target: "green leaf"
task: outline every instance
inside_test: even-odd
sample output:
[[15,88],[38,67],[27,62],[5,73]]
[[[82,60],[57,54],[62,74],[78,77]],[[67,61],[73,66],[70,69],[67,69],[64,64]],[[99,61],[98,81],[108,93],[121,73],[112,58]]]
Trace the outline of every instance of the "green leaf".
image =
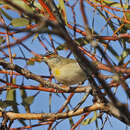
[[[126,12],[126,17],[129,22],[130,20],[130,12]],[[125,26],[126,26],[129,31],[130,29],[130,24],[128,23],[126,23]]]
[[26,112],[30,113],[30,105],[26,104],[24,101],[25,98],[26,100],[27,96],[26,90],[22,89],[20,91],[22,99],[22,104],[24,107],[26,111]]
[[0,100],[0,107],[2,108],[6,108],[10,106],[19,105],[14,101],[6,100],[4,101]]
[[117,57],[118,62],[120,60],[119,57],[118,53],[110,46],[107,47],[107,48],[113,55],[113,57],[114,55],[116,59]]
[[5,38],[2,36],[0,36],[0,44],[6,43],[5,42]]
[[[10,104],[12,102],[13,103],[12,106],[13,111],[17,113],[19,112],[18,109],[16,98],[16,89],[9,89],[11,90],[7,90],[6,99],[7,102],[8,100]],[[13,81],[14,84],[16,82],[14,78]],[[8,87],[12,88],[9,86],[8,86]]]
[[[22,8],[26,11],[30,13],[33,13],[33,10],[35,10],[35,8],[31,7],[24,2],[25,1],[19,0],[12,0],[10,1]],[[5,2],[7,1],[0,0],[0,4],[1,4],[8,7],[10,9],[17,10],[15,8],[11,6],[7,3]],[[41,9],[42,8],[40,4],[38,2],[34,1],[33,4],[35,7]],[[30,0],[30,2],[31,2],[31,1]]]
[[70,126],[72,127],[74,124],[74,122],[71,116],[69,119]]
[[34,58],[36,62],[40,62],[41,64],[42,60],[42,58],[41,60],[38,56],[35,56]]
[[37,37],[40,35],[37,33],[36,32],[32,40],[32,44],[34,40],[38,38]]
[[0,12],[9,20],[12,20],[12,17],[5,12],[2,8],[0,8]]
[[23,100],[22,104],[25,105],[31,105],[34,101],[35,97],[39,94],[40,91],[38,92],[34,95],[32,96],[24,97]]
[[[15,99],[16,94],[16,90],[14,89],[10,89],[12,90],[7,90],[6,99],[7,100],[14,101]],[[8,89],[10,87],[9,85]]]
[[34,2],[33,4],[35,4],[33,5],[40,9],[42,9],[42,8],[41,4],[35,1]]
[[[12,108],[14,112],[18,112],[18,110],[16,98],[16,89],[9,89],[11,90],[7,90],[6,97],[6,101],[9,101],[13,103]],[[16,79],[14,78],[12,81],[13,85],[14,84],[16,83]],[[11,88],[11,86],[8,86],[8,88]]]
[[26,98],[24,98],[24,103],[30,105],[34,102],[34,98],[36,97],[33,96],[29,96]]
[[27,65],[34,65],[36,61],[37,62],[40,62],[41,64],[42,60],[43,59],[41,59],[37,56],[31,58],[27,61]]
[[[79,37],[81,38],[74,39],[76,43],[80,46],[84,46],[84,45],[88,44],[88,41],[86,37]],[[67,45],[66,42],[62,44],[57,47],[56,50],[62,50],[67,49]]]
[[27,65],[34,65],[36,63],[34,61],[30,60],[28,60],[27,63]]
[[126,57],[128,57],[128,56],[130,53],[130,49],[124,49],[121,55],[120,57],[119,55],[119,64],[117,65],[122,65],[123,64]]
[[20,91],[22,99],[27,97],[27,94],[25,90],[24,89],[20,89]]
[[59,2],[59,6],[60,12],[63,17],[65,21],[66,26],[67,24],[67,20],[66,11],[64,3],[64,0],[58,0]]
[[[16,89],[11,89],[11,88],[11,86],[7,86],[7,88],[10,88],[9,90],[7,90],[6,96],[6,100],[15,101],[16,101]],[[12,81],[13,85],[14,84],[16,83],[16,79],[14,78]]]
[[30,23],[29,22],[27,19],[23,18],[14,18],[11,22],[11,24],[15,27],[19,27],[26,26]]
[[81,122],[83,123],[80,124],[84,125],[87,125],[93,122],[97,119],[97,114],[95,110],[94,115],[92,118],[88,118]]
[[[95,0],[91,0],[91,2],[98,3],[100,2],[102,5],[106,5],[110,7],[122,8],[121,4],[117,2],[110,0],[105,0],[99,1]],[[126,10],[128,8],[128,4],[123,4],[123,6]]]
[[[25,1],[19,0],[11,0],[11,2],[12,2],[25,10],[30,13],[33,13],[33,9],[24,2]],[[9,8],[14,9],[15,9],[15,8],[9,5],[8,4],[8,2],[7,4],[5,0],[3,3],[3,0],[0,0],[0,3],[5,5],[8,6],[9,6]]]

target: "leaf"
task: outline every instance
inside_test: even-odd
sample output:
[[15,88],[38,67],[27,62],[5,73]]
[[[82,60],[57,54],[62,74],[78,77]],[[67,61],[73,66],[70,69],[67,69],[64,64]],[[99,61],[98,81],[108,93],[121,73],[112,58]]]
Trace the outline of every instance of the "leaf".
[[35,6],[41,10],[42,8],[41,4],[35,1],[34,0],[34,4],[33,2],[34,6]]
[[[24,2],[25,1],[19,0],[11,0],[11,2],[12,2],[25,10],[30,13],[33,13],[33,9]],[[7,1],[0,0],[0,4],[4,4],[5,6],[9,6],[7,7],[14,10],[14,9],[17,10],[15,8],[11,6],[7,3],[5,2]]]
[[24,104],[26,104],[30,105],[34,102],[34,98],[36,97],[32,96],[29,96],[26,98],[24,98]]
[[[110,7],[122,8],[121,4],[117,2],[110,0],[104,0],[100,1],[94,0],[90,0],[95,3],[99,3],[99,2],[103,4],[101,5],[106,5]],[[127,9],[128,8],[128,4],[123,4],[123,8]]]
[[64,3],[64,0],[58,0],[59,2],[59,6],[60,12],[63,17],[65,21],[66,26],[67,24],[67,20],[66,11]]
[[[88,41],[86,37],[79,37],[81,38],[74,39],[76,43],[80,46],[84,46],[84,45],[88,44]],[[68,49],[67,46],[66,42],[62,44],[57,47],[56,50],[65,50],[63,49],[67,50]]]
[[[130,20],[130,12],[126,12],[126,17],[129,22]],[[126,23],[125,26],[126,26],[129,31],[130,29],[130,24],[128,23]]]
[[11,24],[15,27],[19,27],[26,26],[30,23],[29,22],[27,19],[23,18],[14,18],[11,22]]
[[34,65],[36,63],[34,61],[30,60],[28,60],[27,63],[27,65]]
[[37,37],[40,35],[37,33],[36,32],[32,40],[32,44],[34,40],[38,38]]
[[22,105],[27,106],[25,105],[29,105],[29,106],[33,103],[35,98],[39,93],[41,91],[38,92],[32,96],[24,97],[23,96],[23,100]]
[[93,122],[97,119],[97,114],[95,110],[94,115],[92,118],[88,118],[81,122],[83,123],[80,124],[84,125],[87,125]]
[[0,107],[2,108],[6,108],[10,106],[19,105],[15,102],[10,100],[6,100],[4,101],[0,100]]
[[128,57],[128,56],[130,53],[130,49],[124,49],[122,53],[119,57],[119,64],[117,65],[122,65],[123,64],[126,57]]
[[36,61],[37,62],[42,62],[42,58],[41,60],[38,56],[36,56],[31,58],[27,61],[27,65],[34,65]]
[[23,89],[20,90],[20,91],[22,99],[27,97],[26,91]]
[[[6,97],[6,101],[9,101],[14,103],[12,106],[12,108],[14,112],[18,112],[18,110],[16,98],[16,89],[9,89],[11,90],[7,90]],[[14,78],[12,81],[13,85],[14,84],[16,83],[16,79]],[[11,86],[8,86],[8,88],[11,88]]]
[[5,38],[2,36],[0,36],[0,45],[4,43],[5,43]]
[[115,55],[115,59],[116,57],[119,62],[119,56],[117,52],[110,46],[107,47],[107,48],[113,55],[114,57]]
[[[7,100],[14,101],[15,100],[16,90],[14,89],[10,89],[12,90],[7,90],[6,99]],[[8,89],[10,87],[9,85]]]
[[74,122],[71,116],[69,119],[70,126],[72,127],[74,124]]
[[[11,86],[7,86],[9,89],[10,87],[10,90],[7,90],[6,96],[6,100],[15,101],[16,101],[16,89],[12,89],[11,90]],[[16,79],[14,79],[11,81],[15,84],[16,83]]]
[[26,90],[23,89],[21,90],[20,91],[22,99],[22,104],[24,107],[26,111],[26,112],[30,113],[30,105],[29,105],[25,103],[24,104],[24,99],[28,97],[27,96]]
[[12,17],[5,12],[2,8],[0,8],[0,12],[9,20],[12,20]]
[[[40,4],[38,2],[34,1],[33,4],[35,7],[35,8],[29,6],[30,5],[27,5],[24,1],[20,0],[11,0],[12,2],[25,10],[30,13],[33,13],[33,10],[35,10],[36,7],[37,8],[41,9],[42,8]],[[11,6],[7,3],[5,2],[7,1],[0,0],[0,4],[5,5],[2,7],[6,9],[10,9],[17,10],[15,8]],[[30,2],[31,4],[31,1]]]

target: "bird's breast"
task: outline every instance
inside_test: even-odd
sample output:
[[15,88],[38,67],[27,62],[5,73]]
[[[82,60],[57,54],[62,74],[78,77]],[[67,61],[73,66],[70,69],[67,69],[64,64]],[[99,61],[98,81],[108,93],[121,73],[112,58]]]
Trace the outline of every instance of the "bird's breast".
[[82,69],[80,67],[78,63],[71,63],[61,66],[58,67],[58,66],[52,69],[52,72],[57,81],[64,84],[69,85],[78,84],[76,83],[83,82],[86,78],[86,76]]

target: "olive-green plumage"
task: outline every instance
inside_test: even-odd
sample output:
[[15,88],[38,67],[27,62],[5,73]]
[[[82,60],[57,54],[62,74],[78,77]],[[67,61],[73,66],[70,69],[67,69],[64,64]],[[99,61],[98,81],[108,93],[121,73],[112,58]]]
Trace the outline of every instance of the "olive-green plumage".
[[79,65],[76,60],[72,59],[66,58],[63,57],[53,53],[54,54],[49,54],[43,57],[43,61],[45,61],[47,63],[51,70],[53,75],[58,82],[66,85],[72,85],[80,83],[86,80],[86,75]]

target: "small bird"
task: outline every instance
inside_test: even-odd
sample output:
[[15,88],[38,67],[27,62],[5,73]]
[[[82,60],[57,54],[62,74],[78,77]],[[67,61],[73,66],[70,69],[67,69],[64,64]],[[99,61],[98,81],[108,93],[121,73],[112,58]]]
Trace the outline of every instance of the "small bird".
[[42,59],[43,59],[44,62],[48,65],[51,70],[53,75],[58,82],[65,85],[72,85],[81,83],[87,79],[85,72],[82,70],[77,61],[73,59],[65,58],[56,54],[57,53],[53,53],[49,52],[50,53],[45,54]]

